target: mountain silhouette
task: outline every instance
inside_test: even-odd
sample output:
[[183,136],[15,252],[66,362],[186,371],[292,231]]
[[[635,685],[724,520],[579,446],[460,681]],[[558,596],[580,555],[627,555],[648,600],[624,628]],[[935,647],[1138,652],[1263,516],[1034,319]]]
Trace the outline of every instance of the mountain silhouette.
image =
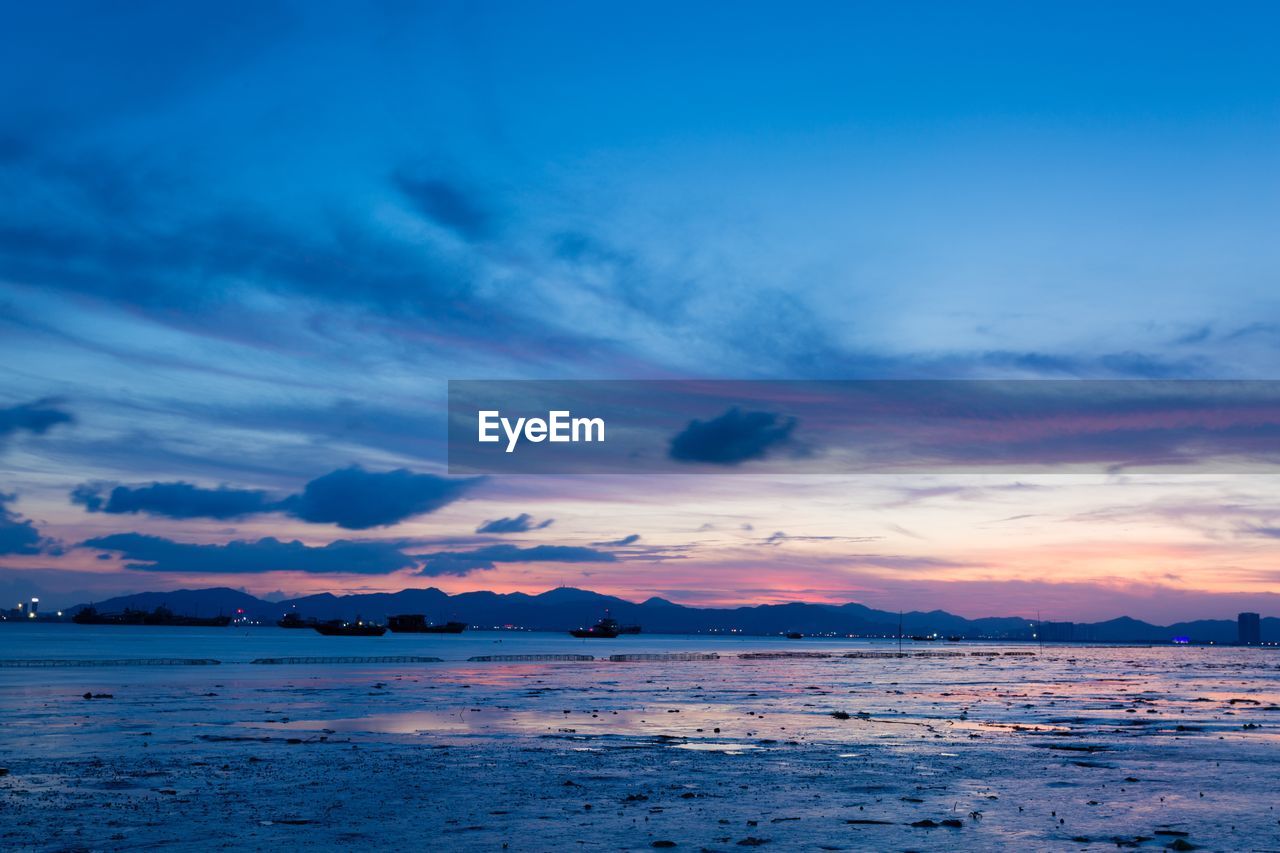
[[[338,595],[323,593],[276,602],[264,601],[242,591],[224,588],[139,593],[93,603],[100,612],[116,612],[129,608],[149,610],[161,605],[183,615],[242,615],[269,623],[292,610],[308,618],[385,620],[387,616],[417,612],[436,622],[456,620],[478,628],[516,627],[530,630],[563,631],[591,624],[607,612],[622,623],[642,625],[645,633],[740,633],[750,635],[774,635],[787,632],[871,636],[897,636],[899,622],[905,634],[1030,640],[1035,636],[1036,622],[1022,617],[990,617],[970,619],[940,610],[898,613],[873,609],[856,602],[838,605],[798,602],[725,608],[690,607],[655,597],[639,603],[578,588],[562,587],[536,594],[475,591],[450,595],[436,588],[408,589],[399,592]],[[1193,642],[1231,643],[1238,637],[1234,620],[1200,620],[1159,627],[1127,616],[1101,622],[1074,624],[1072,635],[1077,641],[1169,643],[1174,637],[1187,637]],[[1269,618],[1262,620],[1263,641],[1280,640],[1280,620]],[[73,614],[85,604],[67,610]]]

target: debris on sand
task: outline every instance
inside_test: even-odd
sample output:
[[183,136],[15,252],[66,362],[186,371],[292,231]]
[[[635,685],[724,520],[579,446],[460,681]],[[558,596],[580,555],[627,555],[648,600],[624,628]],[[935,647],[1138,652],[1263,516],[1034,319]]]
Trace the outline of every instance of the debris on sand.
[[652,842],[650,846],[654,848],[674,848],[678,846],[676,842],[669,840],[656,840]]
[[95,693],[87,692],[83,694],[83,698],[87,700],[98,699],[112,699],[114,698],[113,694],[107,693]]
[[835,711],[831,712],[830,716],[838,720],[847,720],[851,718],[850,714],[844,711]]

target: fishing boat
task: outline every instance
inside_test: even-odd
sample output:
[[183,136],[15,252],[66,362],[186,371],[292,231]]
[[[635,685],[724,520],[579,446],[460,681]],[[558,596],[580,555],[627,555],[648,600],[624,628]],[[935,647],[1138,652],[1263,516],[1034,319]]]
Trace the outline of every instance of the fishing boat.
[[308,628],[312,628],[317,624],[317,620],[313,618],[304,618],[294,611],[287,614],[276,623],[278,627],[290,629]]
[[332,620],[326,622],[318,623],[312,626],[316,631],[325,636],[343,636],[376,637],[382,636],[387,630],[385,626],[368,623],[358,620],[354,622],[346,622],[339,620]]

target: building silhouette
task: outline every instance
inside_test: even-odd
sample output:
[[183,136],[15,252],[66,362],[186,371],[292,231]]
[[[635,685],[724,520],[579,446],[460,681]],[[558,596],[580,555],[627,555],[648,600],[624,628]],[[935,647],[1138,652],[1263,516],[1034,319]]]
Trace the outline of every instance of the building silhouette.
[[1238,629],[1238,643],[1242,645],[1260,645],[1261,639],[1260,614],[1250,612],[1243,612],[1238,615],[1237,625]]

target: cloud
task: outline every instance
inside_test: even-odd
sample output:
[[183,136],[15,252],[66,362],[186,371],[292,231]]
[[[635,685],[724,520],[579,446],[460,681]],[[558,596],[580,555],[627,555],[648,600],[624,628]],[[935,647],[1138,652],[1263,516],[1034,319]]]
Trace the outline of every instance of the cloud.
[[[355,209],[334,211],[320,222],[299,226],[296,211],[228,205],[217,199],[190,206],[191,176],[156,168],[139,171],[131,159],[106,149],[82,152],[74,161],[49,152],[40,139],[20,140],[8,163],[0,154],[0,179],[13,183],[15,193],[37,200],[18,217],[0,214],[0,262],[8,280],[52,294],[88,294],[116,308],[135,308],[146,317],[190,334],[262,345],[254,324],[266,323],[283,336],[297,317],[289,300],[304,299],[308,310],[340,327],[347,319],[374,316],[413,334],[416,341],[450,355],[495,351],[506,356],[580,358],[583,352],[609,349],[610,343],[566,328],[559,317],[545,317],[477,285],[495,265],[479,246],[458,250],[446,241],[403,237]],[[411,196],[422,212],[454,231],[476,238],[489,232],[490,216],[448,181],[393,177],[387,185]],[[26,324],[44,327],[44,318],[27,318]]]
[[49,540],[44,539],[31,521],[12,511],[6,505],[16,499],[17,495],[0,493],[0,555],[34,555],[48,550],[51,544]]
[[705,463],[730,466],[750,460],[764,458],[770,450],[788,443],[796,423],[795,419],[768,412],[744,412],[735,406],[718,417],[707,421],[694,420],[670,441],[669,458],[683,462]]
[[88,511],[112,514],[135,514],[142,513],[180,519],[207,518],[227,520],[270,511],[275,507],[264,491],[235,489],[224,486],[214,489],[201,488],[187,482],[155,483],[139,487],[116,486],[104,497],[103,492],[110,484],[82,484],[71,492],[71,503],[80,504]]
[[492,218],[489,213],[473,201],[472,196],[453,183],[445,180],[416,178],[400,171],[392,176],[392,183],[414,206],[418,211],[432,221],[453,231],[463,237],[473,240],[484,238],[490,234],[492,229]]
[[457,499],[479,479],[451,479],[399,469],[386,472],[369,472],[356,465],[321,476],[309,482],[302,492],[275,502],[266,492],[221,486],[212,490],[181,481],[134,487],[97,483],[81,484],[70,493],[71,502],[84,506],[87,511],[114,514],[146,514],[179,519],[206,518],[225,520],[278,511],[312,523],[333,523],[343,528],[358,530],[391,525],[413,516],[434,511]]
[[561,563],[615,562],[617,558],[611,553],[578,546],[541,545],[523,548],[512,545],[500,544],[464,551],[438,552],[415,555],[423,564],[420,574],[427,576],[446,574],[460,574],[479,569],[492,569],[496,563],[562,562]]
[[813,542],[836,541],[855,543],[861,543],[877,541],[883,538],[879,536],[852,536],[830,535],[799,535],[789,534],[784,531],[776,531],[762,540],[761,544],[768,546],[776,546],[786,542]]
[[0,441],[20,431],[25,431],[37,434],[43,434],[57,424],[72,423],[74,419],[72,415],[57,407],[57,401],[52,399],[43,399],[28,403],[0,409]]
[[281,501],[281,506],[292,515],[308,522],[333,523],[343,528],[358,530],[391,525],[412,516],[434,511],[457,499],[481,478],[452,479],[400,469],[386,472],[369,472],[357,465],[329,473],[309,482],[302,493]]
[[418,568],[420,576],[464,575],[473,571],[491,569],[498,563],[560,562],[565,563],[616,562],[612,553],[576,546],[541,545],[525,548],[502,544],[461,551],[443,551],[420,554],[406,554],[407,540],[338,540],[322,546],[310,546],[296,540],[287,542],[268,537],[254,541],[238,540],[222,544],[204,544],[181,542],[157,536],[131,532],[93,538],[82,542],[80,546],[118,553],[128,569],[159,573],[220,574],[254,574],[278,571],[289,571],[316,574],[346,574],[383,575],[408,568]]
[[178,542],[166,538],[136,533],[121,533],[85,540],[83,547],[119,552],[128,569],[161,573],[175,572],[197,574],[251,574],[278,571],[289,571],[316,574],[348,574],[383,575],[416,565],[416,560],[402,552],[403,542],[337,540],[323,546],[309,546],[297,540],[286,542],[269,537],[254,541],[240,540],[222,544],[202,544]]
[[621,547],[633,544],[642,537],[638,534],[631,534],[616,540],[590,543],[594,546],[607,547]]
[[505,517],[486,521],[476,528],[476,534],[498,534],[522,532],[538,529],[543,529],[551,525],[555,519],[548,519],[535,523],[531,515],[526,513],[522,513],[515,517]]

